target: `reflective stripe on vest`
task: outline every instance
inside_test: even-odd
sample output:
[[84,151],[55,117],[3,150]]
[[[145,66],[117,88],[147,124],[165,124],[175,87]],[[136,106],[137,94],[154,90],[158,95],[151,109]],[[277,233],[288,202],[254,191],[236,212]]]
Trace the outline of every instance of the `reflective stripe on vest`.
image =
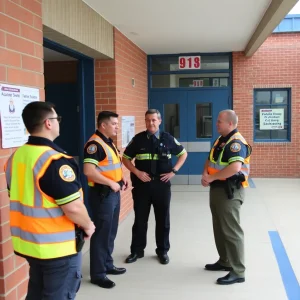
[[[153,158],[152,159],[152,154],[148,153],[145,153],[141,154],[137,154],[135,157],[136,160],[159,160],[159,158],[158,154],[154,154]],[[168,154],[167,157],[169,159],[171,159],[171,154]]]
[[[116,182],[120,181],[122,178],[122,170],[120,156],[115,154],[119,152],[118,151],[114,145],[113,143],[112,146],[114,147],[115,151],[101,139],[98,135],[94,134],[89,140],[88,142],[93,141],[94,141],[101,145],[106,154],[106,158],[98,163],[98,165],[96,169],[104,176]],[[88,185],[90,186],[94,186],[95,182],[90,178],[88,178]]]
[[[43,193],[39,185],[39,180],[44,174],[51,162],[62,157],[71,158],[63,153],[58,152],[47,146],[42,146],[24,145],[18,149],[9,159],[5,168],[7,183],[10,190],[10,221],[13,246],[15,251],[23,255],[40,259],[45,259],[58,258],[76,253],[75,240],[75,226],[65,215],[62,210],[56,203],[54,199]],[[78,193],[78,197],[83,201],[82,193],[82,189]],[[53,182],[56,182],[54,177]]]
[[[213,146],[212,150],[210,151],[208,167],[208,173],[212,175],[222,170],[230,164],[227,162],[222,162],[223,155],[225,147],[232,141],[235,140],[239,140],[249,149],[249,145],[244,138],[239,132],[238,132],[231,136],[227,142],[224,146],[219,156],[217,161],[214,160],[214,152],[215,148],[219,142],[220,137],[218,138]],[[244,159],[244,163],[242,165],[241,171],[244,175],[246,180],[242,183],[243,187],[247,187],[249,186],[248,181],[248,179],[250,171],[250,155]],[[226,179],[222,179],[220,180],[224,180]]]

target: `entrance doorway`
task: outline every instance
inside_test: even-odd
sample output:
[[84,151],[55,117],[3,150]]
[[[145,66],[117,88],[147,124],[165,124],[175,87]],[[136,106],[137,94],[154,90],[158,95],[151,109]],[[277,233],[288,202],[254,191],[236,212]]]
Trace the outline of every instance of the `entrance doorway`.
[[[177,184],[182,184],[199,185],[201,182],[201,176],[205,162],[208,158],[209,152],[214,142],[219,135],[216,129],[216,123],[219,112],[223,110],[231,108],[231,56],[227,54],[219,55],[207,54],[201,57],[201,68],[196,70],[180,70],[179,65],[180,55],[153,56],[149,57],[149,107],[157,109],[161,112],[162,116],[161,130],[167,131],[177,139],[184,146],[188,153],[188,157],[185,163],[176,176],[172,179],[172,183]],[[195,56],[199,59],[200,55]]]
[[54,141],[70,155],[75,157],[75,158],[79,163],[80,143],[78,134],[80,131],[79,102],[80,89],[78,81],[78,60],[74,58],[44,47],[44,65],[45,87],[45,101],[55,104],[57,113],[62,116],[62,121],[60,125],[60,136]]
[[54,141],[62,148],[77,159],[81,173],[81,180],[84,192],[87,196],[87,182],[83,172],[83,148],[87,140],[95,130],[95,113],[94,90],[94,59],[84,55],[74,50],[61,45],[47,39],[44,39],[45,79],[45,100],[55,104],[58,114],[62,115],[62,121],[60,125],[60,136]]

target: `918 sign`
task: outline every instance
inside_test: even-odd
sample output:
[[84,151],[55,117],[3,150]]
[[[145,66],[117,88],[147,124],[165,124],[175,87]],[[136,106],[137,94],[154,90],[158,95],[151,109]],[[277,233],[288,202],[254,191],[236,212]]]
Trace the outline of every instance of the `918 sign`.
[[201,67],[201,57],[199,56],[180,56],[179,59],[179,69],[200,69]]

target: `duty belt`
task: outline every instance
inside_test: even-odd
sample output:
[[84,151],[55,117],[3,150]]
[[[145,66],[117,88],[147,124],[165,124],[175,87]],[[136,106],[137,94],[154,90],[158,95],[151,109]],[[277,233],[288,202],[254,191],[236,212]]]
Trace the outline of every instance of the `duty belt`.
[[161,176],[159,175],[150,175],[149,178],[150,176],[151,180],[160,180]]

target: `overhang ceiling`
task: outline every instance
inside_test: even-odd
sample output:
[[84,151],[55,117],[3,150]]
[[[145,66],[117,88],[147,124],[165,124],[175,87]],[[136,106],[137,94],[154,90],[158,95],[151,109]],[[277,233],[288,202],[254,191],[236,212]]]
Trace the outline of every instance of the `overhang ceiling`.
[[[227,1],[221,0],[154,0],[150,1],[140,0],[82,0],[92,8],[148,54],[186,53],[195,52],[219,52],[244,51],[269,7],[272,0],[231,0]],[[285,5],[284,10],[281,14],[277,14],[274,27],[271,31],[269,26],[267,36],[274,29],[294,5],[298,0],[273,0],[273,5],[279,7]]]
[[43,47],[44,55],[44,62],[64,61],[70,61],[77,60],[74,58],[61,53],[55,51],[45,47]]
[[112,0],[108,1],[104,0],[83,0],[90,6],[135,43],[148,54],[153,54],[195,52],[216,52],[239,51],[244,50],[249,40],[270,4],[271,0],[232,0],[228,1],[220,0],[154,0],[150,1],[132,0]]

